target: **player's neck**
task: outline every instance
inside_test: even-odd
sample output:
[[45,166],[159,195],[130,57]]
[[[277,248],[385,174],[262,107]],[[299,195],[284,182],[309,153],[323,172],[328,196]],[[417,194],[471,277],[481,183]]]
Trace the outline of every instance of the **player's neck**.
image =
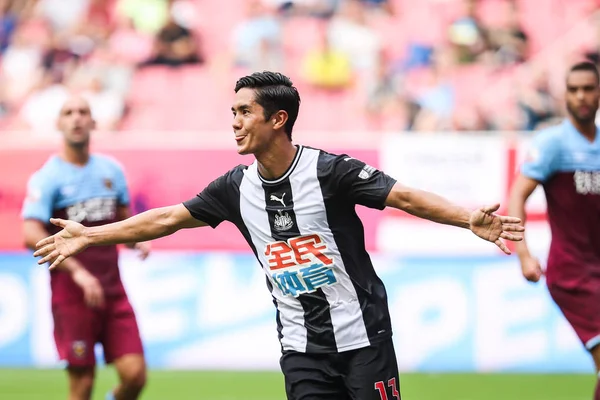
[[78,147],[73,147],[68,145],[63,148],[61,155],[62,159],[72,164],[79,166],[83,166],[87,164],[89,160],[90,156],[89,148],[88,146]]
[[571,118],[571,122],[578,132],[591,142],[595,141],[597,133],[597,129],[595,121],[587,122],[581,122],[577,121],[573,118]]
[[266,151],[260,154],[256,154],[255,156],[258,162],[258,169],[262,177],[270,180],[279,178],[286,172],[292,163],[298,149],[294,144],[287,140],[279,143],[275,143]]

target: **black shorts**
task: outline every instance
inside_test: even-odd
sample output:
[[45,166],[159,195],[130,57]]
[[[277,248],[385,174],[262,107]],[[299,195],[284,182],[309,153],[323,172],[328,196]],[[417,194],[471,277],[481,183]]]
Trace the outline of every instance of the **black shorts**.
[[285,351],[281,357],[280,363],[285,379],[287,400],[400,400],[398,367],[392,340],[388,339],[368,347],[339,353],[327,354],[303,353],[292,351]]

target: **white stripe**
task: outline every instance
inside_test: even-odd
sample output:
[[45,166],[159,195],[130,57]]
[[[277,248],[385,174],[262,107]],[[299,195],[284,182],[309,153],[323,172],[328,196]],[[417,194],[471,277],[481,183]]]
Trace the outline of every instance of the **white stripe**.
[[329,227],[323,196],[317,174],[317,165],[320,151],[312,149],[305,148],[302,157],[294,173],[290,177],[294,203],[294,210],[301,235],[319,233],[327,245],[327,255],[334,260],[334,273],[338,281],[335,285],[324,287],[322,289],[330,305],[330,312],[338,351],[344,351],[368,346],[370,343],[356,291],[346,270],[332,232]]
[[599,344],[600,344],[600,334],[592,338],[585,343],[585,347],[589,350],[591,351],[593,348]]
[[257,175],[261,181],[270,184],[276,184],[281,182],[288,178],[294,171],[297,166],[303,152],[303,146],[298,144],[298,149],[293,160],[291,166],[287,170],[283,176],[274,180],[268,180],[264,178],[257,172],[256,176]]
[[265,254],[266,245],[275,241],[271,236],[268,213],[266,211],[265,195],[258,175],[257,164],[253,163],[245,172],[245,175],[240,185],[240,210],[241,216],[249,232],[262,266],[273,286],[272,294],[276,301],[280,314],[280,320],[283,327],[281,343],[284,350],[306,351],[307,339],[307,333],[304,324],[304,311],[300,302],[296,298],[284,295],[274,282],[271,276]]

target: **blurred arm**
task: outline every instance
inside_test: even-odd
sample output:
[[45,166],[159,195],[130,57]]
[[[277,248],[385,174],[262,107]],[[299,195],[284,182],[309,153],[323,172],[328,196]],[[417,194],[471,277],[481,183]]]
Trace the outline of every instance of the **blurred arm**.
[[[23,224],[23,230],[25,246],[29,249],[35,250],[36,246],[36,243],[50,235],[41,221],[33,219],[26,219]],[[63,261],[56,269],[66,271],[72,274],[77,271],[86,268],[74,258],[70,258]]]
[[[525,205],[529,197],[540,183],[533,179],[527,177],[521,174],[519,174],[512,188],[509,200],[508,211],[509,215],[520,218],[524,226],[527,218],[526,217]],[[522,241],[516,243],[516,252],[520,259],[526,258],[531,256],[524,236]]]

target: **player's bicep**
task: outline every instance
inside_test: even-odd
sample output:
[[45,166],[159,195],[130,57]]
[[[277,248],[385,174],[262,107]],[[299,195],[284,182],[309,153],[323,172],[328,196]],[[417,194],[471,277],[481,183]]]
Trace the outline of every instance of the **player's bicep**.
[[169,207],[168,214],[168,224],[172,227],[177,230],[181,229],[194,228],[201,227],[210,225],[207,222],[200,220],[192,215],[189,209],[183,204],[178,204],[173,206]]
[[414,193],[415,189],[409,187],[397,182],[393,186],[385,200],[385,207],[393,207],[398,209],[405,210],[409,208],[411,204],[411,200]]
[[519,174],[513,184],[511,191],[511,197],[521,199],[523,202],[527,200],[540,183],[539,181],[523,174]]

